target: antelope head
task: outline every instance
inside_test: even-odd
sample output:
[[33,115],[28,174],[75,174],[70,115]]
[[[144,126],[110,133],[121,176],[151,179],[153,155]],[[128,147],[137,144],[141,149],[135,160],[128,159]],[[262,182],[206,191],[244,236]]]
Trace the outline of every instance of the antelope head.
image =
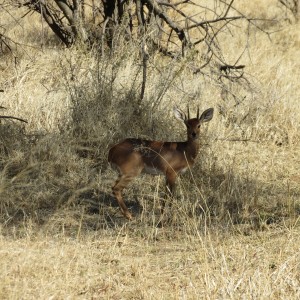
[[202,124],[202,123],[210,121],[212,119],[214,110],[213,108],[210,108],[206,110],[200,115],[199,110],[199,106],[197,110],[197,114],[196,118],[190,118],[189,106],[187,110],[188,112],[187,116],[183,111],[176,107],[174,107],[174,113],[176,118],[182,121],[183,121],[187,128],[187,136],[189,141],[198,139],[200,134],[200,128]]

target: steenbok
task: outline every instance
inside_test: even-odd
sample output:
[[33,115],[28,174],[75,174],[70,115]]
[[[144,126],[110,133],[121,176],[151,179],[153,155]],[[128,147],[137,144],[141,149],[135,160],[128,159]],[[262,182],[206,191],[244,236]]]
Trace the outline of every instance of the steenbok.
[[[175,183],[177,176],[185,171],[193,165],[197,156],[200,145],[200,128],[202,123],[212,120],[214,109],[210,108],[204,111],[200,117],[198,109],[196,118],[190,118],[189,109],[187,117],[183,111],[175,107],[174,112],[176,118],[184,122],[187,129],[187,141],[183,142],[174,142],[152,141],[140,139],[128,138],[113,146],[109,151],[108,160],[112,166],[116,167],[119,172],[119,176],[115,184],[112,188],[113,193],[120,207],[123,214],[127,219],[132,220],[132,216],[125,204],[122,197],[122,190],[127,187],[130,182],[142,172],[154,175],[163,174],[166,178],[167,193],[172,196],[174,191]],[[163,214],[165,203],[163,203],[161,211]]]

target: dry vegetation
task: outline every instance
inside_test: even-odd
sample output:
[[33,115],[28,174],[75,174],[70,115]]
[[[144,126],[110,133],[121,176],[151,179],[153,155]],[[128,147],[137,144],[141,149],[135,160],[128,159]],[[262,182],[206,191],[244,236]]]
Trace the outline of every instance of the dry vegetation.
[[101,232],[91,234],[84,232],[76,240],[63,235],[39,236],[32,238],[32,233],[28,233],[29,237],[21,239],[3,238],[0,242],[4,248],[1,252],[1,288],[0,295],[2,299],[103,299],[254,299],[299,299],[299,252],[298,247],[300,240],[299,232],[291,230],[273,229],[269,231],[246,236],[231,232],[219,234],[215,232],[210,235],[199,233],[198,237],[184,236],[168,232],[159,233],[160,239],[149,239],[150,234],[155,235],[153,227],[148,230],[147,237],[141,237],[136,226],[130,225],[114,230],[115,236]]
[[[151,299],[295,299],[300,297],[300,270],[299,259],[300,231],[299,227],[300,203],[300,105],[300,63],[299,59],[300,23],[285,20],[286,15],[274,0],[262,1],[240,1],[239,4],[247,14],[263,19],[277,18],[278,22],[262,21],[263,28],[273,33],[269,36],[257,29],[247,35],[247,28],[232,28],[231,35],[221,35],[224,56],[234,64],[238,56],[244,52],[240,63],[246,65],[247,81],[240,84],[225,82],[222,86],[214,73],[192,75],[189,68],[193,61],[188,55],[183,62],[167,60],[158,55],[149,59],[148,77],[144,100],[140,102],[141,69],[138,46],[124,42],[119,36],[120,46],[113,56],[103,56],[79,46],[64,50],[47,29],[41,35],[39,18],[22,19],[22,24],[17,25],[12,15],[4,11],[0,13],[2,25],[7,28],[6,35],[19,42],[12,51],[1,52],[0,63],[0,107],[0,115],[13,115],[27,120],[28,124],[21,124],[17,121],[0,120],[0,299],[60,299],[64,298]],[[171,114],[174,103],[184,110],[188,102],[194,110],[199,104],[201,109],[216,107],[215,117],[203,130],[203,145],[196,167],[178,181],[176,200],[169,207],[170,222],[163,228],[155,228],[159,215],[159,201],[163,194],[163,178],[144,176],[135,181],[126,193],[127,203],[136,217],[134,222],[128,222],[122,217],[118,207],[110,195],[110,189],[116,174],[107,164],[106,159],[109,146],[120,139],[131,136],[168,140],[185,139],[184,128]],[[224,90],[224,86],[243,100],[239,102]]]

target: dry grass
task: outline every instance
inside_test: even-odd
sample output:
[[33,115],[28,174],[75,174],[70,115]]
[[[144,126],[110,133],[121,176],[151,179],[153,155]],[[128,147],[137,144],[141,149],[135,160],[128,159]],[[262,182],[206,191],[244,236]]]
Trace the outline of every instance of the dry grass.
[[22,239],[2,238],[0,243],[1,259],[1,282],[0,297],[7,299],[64,299],[68,298],[91,299],[247,299],[251,298],[268,299],[294,299],[300,297],[299,282],[299,232],[282,228],[259,233],[253,232],[247,236],[239,233],[229,232],[221,235],[218,230],[196,236],[187,236],[183,238],[181,232],[160,229],[153,232],[154,228],[147,228],[154,238],[141,237],[129,223],[115,232],[116,236],[112,237],[110,233],[85,234],[75,239],[63,236],[29,235]]
[[[119,41],[122,46],[113,57],[99,57],[96,52],[78,48],[61,49],[47,30],[43,36],[31,34],[40,27],[39,20],[34,18],[16,27],[13,21],[5,12],[1,13],[1,23],[9,29],[6,33],[20,43],[13,53],[4,53],[0,60],[0,88],[5,90],[0,96],[1,113],[28,119],[27,126],[5,120],[0,123],[0,260],[1,270],[0,297],[5,299],[60,298],[155,299],[294,299],[300,297],[299,261],[300,165],[299,60],[298,56],[300,23],[288,23],[275,1],[238,2],[250,16],[258,14],[260,18],[277,18],[280,22],[263,22],[264,28],[274,32],[270,39],[258,30],[248,36],[240,33],[248,29],[232,28],[231,35],[221,35],[220,40],[227,62],[234,64],[239,53],[247,49],[239,64],[246,64],[247,85],[216,81],[218,75],[209,69],[206,75],[192,75],[188,68],[196,57],[188,57],[185,62],[167,61],[158,56],[150,57],[145,99],[139,104],[141,76],[138,46]],[[177,196],[168,209],[169,223],[163,228],[156,228],[163,194],[164,178],[144,176],[137,179],[126,192],[127,203],[137,219],[130,223],[123,219],[118,207],[110,195],[110,188],[116,176],[107,164],[106,159],[109,146],[120,139],[131,136],[155,139],[181,140],[185,138],[184,127],[171,116],[174,103],[184,109],[188,102],[194,111],[199,104],[201,109],[215,106],[216,112],[213,120],[203,130],[203,144],[196,167],[178,180]],[[238,105],[229,92],[234,92],[240,101]]]

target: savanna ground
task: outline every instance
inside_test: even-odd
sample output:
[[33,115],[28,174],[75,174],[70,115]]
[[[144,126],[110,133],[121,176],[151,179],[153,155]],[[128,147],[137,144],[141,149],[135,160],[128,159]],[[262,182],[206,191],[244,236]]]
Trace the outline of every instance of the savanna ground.
[[[126,43],[112,56],[98,55],[96,51],[77,46],[67,49],[58,44],[49,30],[40,31],[41,21],[33,15],[21,24],[17,25],[11,13],[1,11],[1,20],[7,29],[6,34],[19,43],[15,50],[0,54],[0,89],[4,90],[0,97],[1,114],[19,117],[27,120],[28,124],[10,120],[1,120],[0,129],[0,298],[5,299],[62,299],[66,298],[145,299],[300,299],[300,230],[299,225],[300,203],[300,135],[299,76],[300,23],[290,19],[274,0],[262,1],[240,1],[238,5],[246,14],[262,19],[261,27],[273,33],[268,35],[258,30],[247,33],[248,28],[232,28],[231,33],[222,35],[223,54],[228,61],[235,62],[237,53],[243,54],[240,63],[246,65],[247,82],[240,84],[228,83],[228,89],[245,100],[239,102],[224,93],[213,72],[205,74],[192,74],[188,67],[192,62],[188,57],[181,61],[172,61],[156,55],[150,58],[144,102],[139,102],[141,69],[138,46]],[[169,204],[167,213],[170,221],[162,228],[157,227],[164,181],[161,177],[140,176],[126,192],[125,201],[135,216],[134,222],[126,222],[110,193],[116,174],[108,165],[106,159],[109,146],[121,139],[129,136],[163,140],[185,140],[184,127],[173,117],[172,107],[177,105],[184,110],[188,103],[195,114],[198,104],[202,110],[215,107],[215,117],[203,129],[203,142],[195,167],[178,181],[176,199]],[[263,20],[276,18],[273,22]]]

